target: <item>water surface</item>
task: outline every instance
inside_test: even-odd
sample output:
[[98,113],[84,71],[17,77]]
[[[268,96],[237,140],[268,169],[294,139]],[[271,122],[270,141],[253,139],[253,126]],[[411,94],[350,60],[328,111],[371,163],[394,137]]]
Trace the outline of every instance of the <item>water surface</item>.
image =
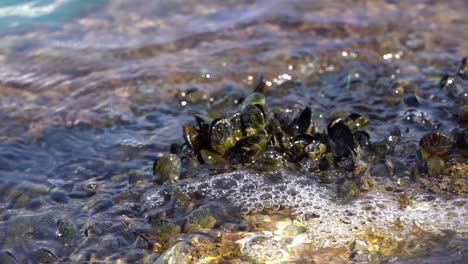
[[[130,263],[155,261],[161,253],[154,244],[151,219],[154,208],[146,208],[142,197],[162,188],[152,180],[151,169],[154,159],[162,153],[167,153],[172,142],[182,143],[182,124],[193,121],[192,114],[206,112],[223,94],[249,93],[256,76],[263,74],[270,89],[268,95],[272,102],[299,102],[312,106],[314,115],[325,118],[338,111],[358,112],[371,118],[370,136],[373,141],[383,140],[395,126],[405,131],[407,143],[416,145],[423,134],[433,131],[448,132],[459,125],[452,112],[457,102],[438,88],[441,76],[457,71],[462,58],[468,54],[467,9],[464,1],[284,1],[210,1],[132,1],[116,0],[84,2],[71,0],[38,1],[3,1],[0,5],[0,223],[0,249],[3,259],[14,259],[20,263],[43,261],[73,262],[86,260],[112,262],[122,258]],[[419,261],[436,262],[442,258],[457,262],[468,249],[465,235],[459,247],[423,252]],[[416,94],[428,102],[415,109],[403,103],[404,97]],[[201,91],[206,97],[193,103],[181,95],[189,89]],[[301,81],[289,91],[285,84],[290,80]],[[401,261],[417,261],[408,256],[402,255]],[[160,211],[171,205],[162,203]]]

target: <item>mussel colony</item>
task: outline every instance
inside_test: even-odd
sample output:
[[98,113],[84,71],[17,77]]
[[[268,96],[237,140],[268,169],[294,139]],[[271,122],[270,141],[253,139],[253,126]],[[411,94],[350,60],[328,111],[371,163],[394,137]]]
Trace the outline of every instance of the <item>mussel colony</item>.
[[[399,98],[406,109],[400,118],[410,126],[415,125],[417,133],[410,129],[396,126],[379,129],[377,115],[367,116],[364,109],[363,113],[349,113],[330,107],[330,115],[317,115],[312,106],[295,102],[269,101],[269,96],[288,86],[301,86],[296,82],[286,82],[272,91],[259,76],[252,94],[224,97],[217,101],[210,100],[210,108],[205,115],[195,114],[195,122],[183,126],[183,143],[170,145],[170,154],[163,155],[154,161],[153,172],[161,188],[144,195],[145,206],[157,212],[170,201],[176,213],[172,216],[156,214],[152,220],[159,228],[162,254],[157,263],[174,263],[178,261],[207,263],[227,261],[240,262],[275,263],[285,261],[308,261],[323,248],[335,248],[339,256],[343,255],[341,250],[349,251],[346,259],[326,258],[313,261],[382,261],[394,255],[409,256],[420,254],[433,243],[461,244],[468,233],[468,206],[466,198],[468,191],[468,73],[467,58],[463,58],[456,72],[445,76],[430,89],[441,89],[445,95],[414,94]],[[441,130],[443,120],[434,119],[421,108],[429,101],[443,110],[457,126],[449,131]],[[208,100],[195,89],[183,93],[181,97],[183,103]],[[246,222],[235,224],[228,222],[231,213]],[[420,135],[419,141],[414,141],[414,135]],[[161,220],[171,218],[176,221]]]
[[[99,163],[102,174],[110,170],[109,177],[86,175],[85,181],[59,188],[41,183],[41,178],[29,183],[0,181],[0,189],[6,210],[0,210],[0,263],[277,263],[442,263],[463,263],[468,247],[468,67],[466,58],[457,64],[449,75],[408,81],[403,77],[389,78],[394,72],[391,64],[375,62],[360,62],[359,66],[365,67],[360,78],[349,74],[355,66],[309,76],[299,80],[286,80],[272,84],[260,77],[252,83],[253,89],[233,86],[211,93],[191,87],[177,91],[172,108],[158,108],[158,114],[165,110],[179,116],[195,115],[179,131],[172,131],[175,126],[163,127],[172,134],[184,136],[175,142],[165,142],[164,132],[153,139],[167,148],[157,146],[162,153],[156,160],[151,174],[151,162],[154,158],[154,151],[133,169],[120,173],[112,172],[114,164]],[[78,126],[65,131],[72,133],[82,133]],[[142,149],[134,148],[131,153],[142,153]],[[85,146],[87,139],[78,141]]]

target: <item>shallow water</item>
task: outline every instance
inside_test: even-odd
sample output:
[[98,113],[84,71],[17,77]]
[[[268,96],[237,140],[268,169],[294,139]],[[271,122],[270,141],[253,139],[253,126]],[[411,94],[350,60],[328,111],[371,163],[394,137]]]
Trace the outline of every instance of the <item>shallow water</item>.
[[[456,71],[462,58],[468,54],[467,9],[464,1],[261,1],[136,1],[110,0],[94,5],[58,0],[54,1],[8,1],[0,6],[0,220],[0,257],[21,263],[42,261],[115,261],[121,257],[129,261],[155,261],[164,250],[157,250],[153,219],[160,220],[160,214],[169,214],[172,221],[188,218],[189,212],[174,212],[172,201],[163,200],[153,208],[144,199],[162,188],[152,180],[152,163],[159,154],[169,152],[170,143],[182,142],[182,124],[193,121],[192,114],[205,113],[227,94],[232,97],[249,93],[256,77],[262,73],[268,85],[267,96],[274,103],[298,102],[311,106],[315,117],[322,120],[339,111],[356,112],[370,117],[369,133],[373,142],[382,141],[395,126],[405,132],[404,141],[415,150],[422,135],[434,130],[448,132],[459,125],[453,117],[457,102],[437,86],[441,77]],[[456,246],[445,250],[440,244],[418,255],[420,262],[459,261],[468,251],[465,235]],[[410,151],[407,156],[392,156],[393,163],[404,164],[395,177],[409,177],[406,168],[415,165],[415,153]],[[230,201],[205,198],[194,207],[231,207]],[[414,93],[424,99],[424,103],[414,108],[403,100]],[[200,100],[183,97],[181,92],[195,88],[202,93]],[[25,4],[37,3],[34,17],[23,12]],[[247,220],[234,213],[233,222],[243,226]],[[411,255],[402,255],[392,261],[415,261]],[[292,86],[289,80],[301,81]],[[466,81],[461,88],[467,89]]]

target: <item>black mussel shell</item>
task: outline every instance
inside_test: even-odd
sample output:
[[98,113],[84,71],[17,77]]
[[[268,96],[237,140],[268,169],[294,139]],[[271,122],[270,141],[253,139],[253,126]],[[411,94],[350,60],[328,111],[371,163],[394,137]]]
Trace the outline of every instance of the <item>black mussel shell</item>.
[[461,149],[468,149],[468,129],[466,128],[464,129],[460,129],[455,132],[454,136],[454,140],[456,144],[456,148],[457,147]]
[[365,131],[360,130],[353,133],[356,142],[361,148],[365,149],[369,147],[371,143],[369,134]]
[[194,115],[195,119],[199,129],[198,130],[200,137],[200,144],[203,146],[209,146],[210,140],[210,128],[213,122],[217,120],[214,120],[208,117],[199,115]]
[[254,92],[256,92],[263,93],[266,88],[266,83],[262,74],[260,74],[256,79],[254,87]]
[[172,143],[170,146],[170,153],[178,155],[179,154],[182,152],[183,146],[176,143]]
[[344,123],[342,119],[338,118],[330,122],[327,128],[329,143],[334,156],[339,157],[346,157],[350,156],[354,153],[357,146],[356,142],[352,133],[348,126]]
[[213,120],[210,118],[205,116],[199,115],[194,115],[195,119],[201,132],[208,132],[211,124]]
[[307,134],[301,134],[294,137],[294,143],[297,144],[307,145],[313,142],[314,141],[319,140],[319,137],[313,135]]
[[451,140],[445,135],[444,134],[435,132],[436,133],[431,133],[424,135],[421,139],[419,144],[423,150],[424,149],[427,152],[432,155],[439,156],[443,156],[449,153],[451,149],[453,144]]
[[461,62],[461,63],[457,72],[457,75],[461,78],[465,80],[468,80],[468,57],[464,57]]
[[294,124],[295,134],[297,135],[306,133],[311,123],[312,112],[310,107],[306,107],[303,111],[302,110],[296,118],[295,117]]
[[462,127],[468,127],[468,104],[460,107],[455,115],[458,122],[461,126]]
[[354,121],[363,116],[361,115],[356,113],[352,113],[350,114],[349,114],[348,118],[349,118]]

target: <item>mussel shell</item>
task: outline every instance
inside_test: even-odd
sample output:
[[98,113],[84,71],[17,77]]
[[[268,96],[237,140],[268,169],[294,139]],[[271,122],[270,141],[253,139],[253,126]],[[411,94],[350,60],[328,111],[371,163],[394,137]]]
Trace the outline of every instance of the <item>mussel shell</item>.
[[240,156],[238,155],[245,156],[252,156],[256,154],[262,148],[267,145],[268,141],[269,140],[267,136],[263,135],[253,135],[244,137],[243,138],[236,142],[235,146],[229,150],[229,154],[227,155],[234,156]]
[[316,141],[318,141],[318,137],[308,134],[301,134],[295,137],[294,136],[293,144],[291,150],[290,158],[294,161],[296,161],[300,160],[305,157],[306,153],[306,146]]
[[155,175],[157,182],[161,184],[168,180],[174,182],[178,180],[180,176],[181,172],[181,162],[178,156],[174,154],[166,154],[155,161],[153,165],[153,175]]
[[262,74],[260,74],[256,79],[253,91],[256,92],[263,93],[266,88],[266,83]]
[[305,106],[302,104],[295,101],[287,101],[285,102],[269,105],[269,110],[271,118],[277,120],[278,125],[279,124],[282,131],[291,136],[295,136],[295,120],[300,114],[304,110]]
[[455,132],[454,139],[457,147],[461,149],[468,149],[468,130],[466,127],[465,129],[461,129]]
[[306,133],[308,129],[311,124],[311,120],[312,114],[311,109],[310,107],[306,107],[303,111],[301,111],[294,121],[295,134],[302,134]]
[[270,118],[268,121],[266,128],[267,134],[270,135],[270,145],[276,146],[281,148],[282,149],[288,149],[292,147],[293,139],[285,132],[281,129],[281,125],[279,124],[278,120],[274,118]]
[[358,129],[364,127],[369,124],[369,119],[366,117],[356,113],[350,113],[347,118],[342,119],[351,130],[353,131],[356,129]]
[[354,138],[357,144],[363,148],[365,149],[369,147],[371,143],[369,134],[365,131],[361,131],[361,130],[353,133]]
[[255,155],[253,159],[255,163],[255,167],[260,170],[265,171],[272,171],[277,170],[285,166],[285,160],[283,155],[279,149],[273,146],[267,146],[262,149]]
[[459,68],[457,72],[457,75],[461,78],[465,80],[468,80],[468,57],[464,57],[461,62]]
[[187,124],[183,126],[183,137],[185,142],[194,152],[198,152],[200,150],[200,146],[201,142],[200,141],[200,136],[198,130],[191,124]]
[[436,133],[431,133],[424,135],[421,139],[419,144],[421,147],[423,149],[430,154],[436,156],[443,156],[449,153],[453,145],[453,142],[445,135],[444,134],[435,132]]
[[313,141],[305,147],[304,151],[308,154],[309,159],[314,160],[318,160],[323,157],[326,152],[327,149],[325,145],[319,141]]
[[439,87],[444,90],[448,91],[452,96],[456,98],[463,95],[466,91],[463,86],[460,79],[456,76],[448,75],[444,75],[441,79],[439,83]]
[[204,149],[203,148],[200,152],[200,156],[204,163],[211,165],[215,164],[219,164],[228,163],[226,160],[219,155],[208,150]]
[[306,134],[301,134],[294,137],[294,143],[296,144],[300,144],[305,146],[315,141],[319,140],[319,137],[315,136],[316,135]]
[[[468,128],[468,104],[466,105],[460,106],[457,112],[456,117],[456,118],[458,122],[461,126],[462,127]],[[468,100],[468,97],[467,98]]]
[[232,129],[233,136],[236,138],[236,141],[240,139],[241,137],[246,136],[243,134],[242,125],[241,114],[239,113],[235,113],[230,119],[230,121]]
[[348,126],[344,122],[341,118],[337,118],[339,119],[332,120],[329,124],[327,128],[328,136],[331,149],[333,153],[336,157],[346,157],[350,156],[354,153],[357,146],[356,142],[352,133]]
[[253,135],[262,134],[266,134],[265,128],[266,124],[266,118],[261,105],[247,105],[242,111],[241,118],[244,134],[248,136]]
[[229,119],[220,119],[213,122],[213,124],[210,129],[210,142],[212,149],[222,155],[229,149],[233,147],[237,139],[235,136],[235,132],[231,123]]
[[194,115],[195,119],[199,127],[200,131],[204,132],[204,131],[208,132],[211,124],[213,120],[210,118],[206,116],[198,115]]
[[240,109],[243,109],[249,105],[261,105],[261,106],[265,105],[266,101],[266,100],[265,96],[261,93],[257,92],[254,92],[247,96],[242,103],[242,108]]
[[205,146],[209,146],[210,142],[210,129],[211,125],[215,120],[212,119],[208,117],[199,115],[194,115],[195,119],[197,123],[199,129],[198,130],[199,135],[200,147]]

